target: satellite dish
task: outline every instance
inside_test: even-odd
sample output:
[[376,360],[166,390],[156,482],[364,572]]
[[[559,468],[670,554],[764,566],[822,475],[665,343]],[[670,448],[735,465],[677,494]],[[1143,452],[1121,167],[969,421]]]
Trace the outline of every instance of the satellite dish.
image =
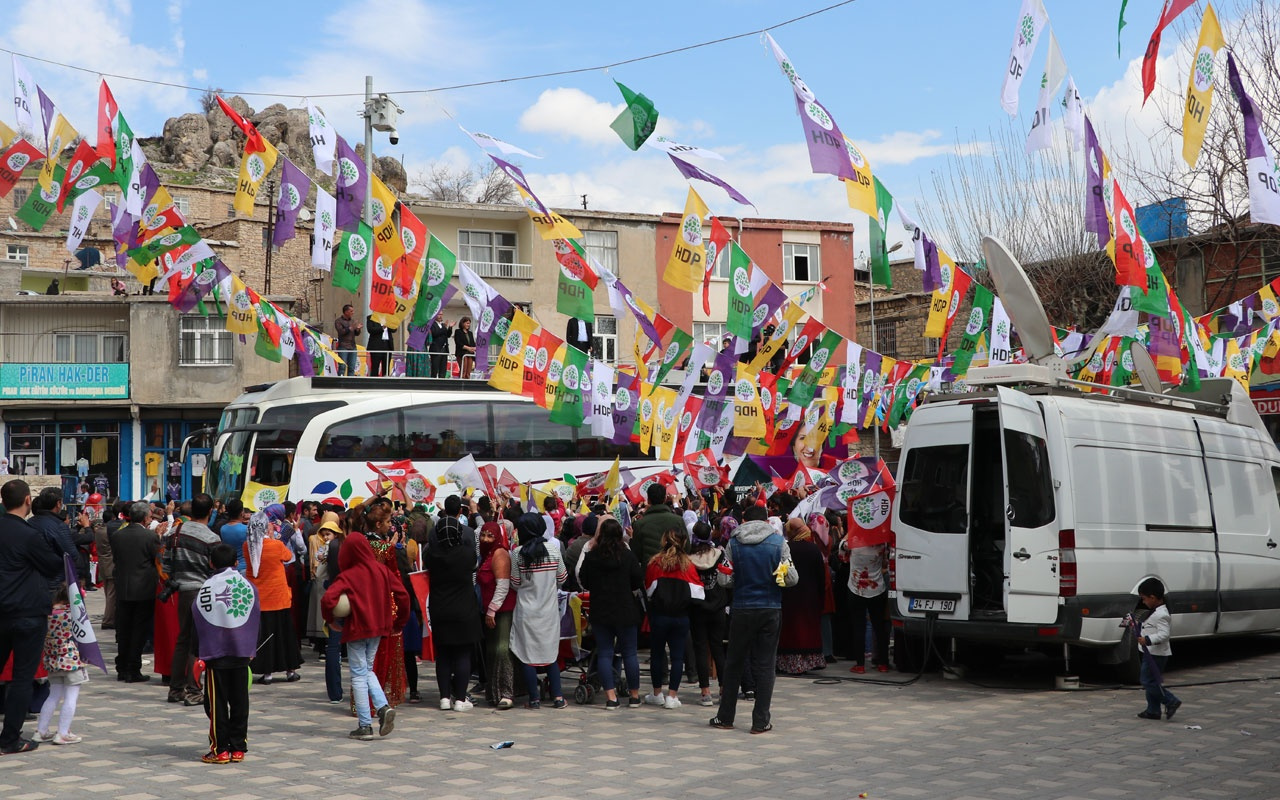
[[996,290],[1008,315],[1016,328],[1028,360],[1033,363],[1044,363],[1055,356],[1052,328],[1037,293],[1027,277],[1021,265],[1000,240],[989,236],[983,238],[983,253]]
[[298,214],[298,218],[303,221],[308,221],[312,218],[312,214],[309,210],[304,207],[300,209]]
[[11,230],[16,231],[18,230],[18,225],[13,217],[8,217],[8,225]]
[[1143,390],[1152,393],[1158,394],[1162,392],[1162,383],[1156,366],[1148,351],[1140,342],[1135,341],[1130,343],[1129,352],[1134,364],[1134,372],[1138,377]]

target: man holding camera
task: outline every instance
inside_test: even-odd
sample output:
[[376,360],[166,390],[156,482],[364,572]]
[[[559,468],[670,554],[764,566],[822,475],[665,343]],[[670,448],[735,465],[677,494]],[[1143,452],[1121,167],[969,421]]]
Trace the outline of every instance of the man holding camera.
[[178,596],[178,634],[174,645],[168,701],[174,703],[181,702],[188,706],[202,705],[204,701],[199,685],[194,678],[193,669],[199,647],[192,615],[192,604],[201,586],[214,573],[210,556],[213,547],[221,542],[221,538],[208,527],[213,509],[213,500],[207,493],[196,494],[191,503],[191,517],[181,523],[175,532],[170,535],[164,554],[165,572],[169,577],[161,598],[166,598],[176,592]]

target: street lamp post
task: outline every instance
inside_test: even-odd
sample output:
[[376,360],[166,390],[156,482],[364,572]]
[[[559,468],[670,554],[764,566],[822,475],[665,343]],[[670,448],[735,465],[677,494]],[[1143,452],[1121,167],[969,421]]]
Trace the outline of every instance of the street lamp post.
[[[874,274],[874,266],[869,259],[868,266],[869,300],[869,317],[871,332],[870,344],[873,351],[877,351],[877,337],[875,319],[875,312],[874,293],[875,289]],[[878,461],[880,455],[880,446],[879,425],[876,425],[873,429],[874,455]],[[885,257],[898,250],[904,245],[900,240],[885,251]]]

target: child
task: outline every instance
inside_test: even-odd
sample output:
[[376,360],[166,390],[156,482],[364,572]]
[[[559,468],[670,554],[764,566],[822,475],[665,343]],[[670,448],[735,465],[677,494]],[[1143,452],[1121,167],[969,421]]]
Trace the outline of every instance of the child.
[[[83,739],[69,730],[74,719],[80,686],[88,681],[88,671],[80,656],[71,616],[67,584],[63,584],[57,593],[49,620],[43,651],[43,664],[49,676],[49,694],[39,713],[37,728],[37,740],[62,745],[78,743]],[[58,731],[52,735],[47,732],[53,715],[60,705]]]
[[201,759],[206,764],[223,764],[243,761],[247,747],[247,731],[249,708],[249,664],[256,652],[260,618],[260,606],[254,586],[235,570],[238,558],[236,549],[225,543],[219,543],[210,550],[210,561],[215,573],[202,584],[192,605],[192,617],[199,641],[199,658],[205,663],[204,687],[205,709],[210,721],[209,733],[210,749]]
[[1141,604],[1152,610],[1146,621],[1138,625],[1138,641],[1141,649],[1144,644],[1148,655],[1141,657],[1140,679],[1146,693],[1147,709],[1137,715],[1141,719],[1157,720],[1161,719],[1161,703],[1165,706],[1167,719],[1172,719],[1182,702],[1162,686],[1162,675],[1171,654],[1171,618],[1165,603],[1164,587],[1156,578],[1148,578],[1140,584],[1138,590]]

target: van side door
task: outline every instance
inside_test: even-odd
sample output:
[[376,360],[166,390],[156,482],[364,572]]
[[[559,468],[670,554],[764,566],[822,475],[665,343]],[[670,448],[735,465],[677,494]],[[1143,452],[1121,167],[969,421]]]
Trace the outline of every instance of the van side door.
[[1052,476],[1049,461],[1044,420],[1040,405],[1028,395],[1005,387],[997,387],[1002,439],[1005,511],[1005,608],[1008,622],[1051,623],[1056,620],[1059,602],[1059,559],[1057,518]]

